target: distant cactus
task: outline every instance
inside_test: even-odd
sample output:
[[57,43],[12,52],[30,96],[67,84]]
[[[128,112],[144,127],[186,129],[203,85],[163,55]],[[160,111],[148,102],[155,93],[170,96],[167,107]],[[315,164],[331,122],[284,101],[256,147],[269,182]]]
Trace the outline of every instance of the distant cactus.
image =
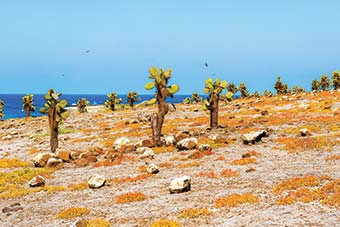
[[320,90],[320,82],[318,80],[314,80],[312,81],[312,85],[311,89],[312,91],[316,91],[316,92]]
[[55,152],[58,147],[58,132],[59,126],[62,122],[64,120],[69,116],[69,112],[64,108],[68,105],[66,100],[60,100],[61,93],[56,93],[54,89],[50,89],[44,97],[45,101],[46,99],[45,107],[40,108],[40,112],[43,114],[48,114],[50,133],[50,140],[51,152]]
[[[227,86],[227,82],[224,80],[222,81],[221,82],[219,78],[216,78],[214,82],[212,78],[210,78],[205,81],[205,86],[203,90],[204,93],[209,95],[207,99],[204,102],[203,108],[210,111],[210,126],[213,130],[214,129],[218,127],[218,114],[219,108],[220,94],[225,90]],[[228,97],[232,96],[231,92],[228,92],[227,97]]]
[[274,96],[272,91],[266,90],[265,90],[262,95],[262,96],[267,97],[273,97]]
[[325,91],[326,90],[330,87],[330,82],[328,76],[329,75],[322,75],[320,79],[320,86],[321,90]]
[[149,78],[153,80],[149,82],[145,85],[145,90],[151,90],[155,88],[156,90],[155,98],[149,101],[153,103],[157,102],[158,106],[158,113],[153,115],[151,119],[152,136],[153,140],[157,146],[161,145],[161,133],[164,120],[165,116],[169,111],[169,107],[166,101],[166,97],[173,97],[173,95],[179,91],[179,85],[175,84],[168,86],[168,81],[171,77],[172,72],[170,68],[165,71],[161,68],[151,67],[149,70]]
[[260,93],[257,91],[255,91],[252,96],[255,98],[260,98]]
[[340,72],[338,70],[334,70],[336,71],[332,72],[332,85],[334,88],[336,90],[340,88]]
[[299,86],[293,86],[290,92],[292,94],[300,94],[306,92],[306,91],[303,87]]
[[240,83],[239,88],[238,88],[241,94],[241,98],[245,98],[249,97],[249,91],[248,93],[247,88],[245,84],[246,83]]
[[276,90],[277,91],[277,95],[282,95],[290,93],[288,86],[288,85],[281,82],[281,77],[279,76],[278,75],[277,80],[274,87]]
[[83,113],[87,112],[87,106],[91,103],[85,98],[79,98],[77,102],[77,108],[79,112],[79,113]]
[[182,102],[184,102],[182,103],[187,105],[191,103],[191,98],[190,97],[186,97]]
[[5,117],[4,111],[3,110],[4,105],[5,107],[5,102],[4,101],[0,99],[0,119]]
[[236,87],[234,83],[229,83],[227,86],[228,93],[229,92],[233,92],[231,93],[236,94],[238,91],[238,87]]
[[129,91],[127,95],[127,102],[128,102],[130,107],[132,108],[134,107],[134,103],[140,101],[141,99],[138,94],[137,92],[133,92]]
[[192,94],[191,98],[193,102],[197,103],[201,103],[203,100],[201,96],[197,93],[192,93]]
[[22,97],[22,111],[26,110],[26,118],[31,116],[30,115],[31,111],[35,111],[36,108],[35,107],[33,101],[33,96],[35,95],[31,94],[28,94]]
[[105,106],[106,107],[113,111],[115,111],[116,110],[116,106],[117,104],[121,104],[122,103],[122,99],[121,98],[117,98],[117,93],[113,92],[114,93],[111,93],[107,95],[108,99],[106,100],[104,104]]

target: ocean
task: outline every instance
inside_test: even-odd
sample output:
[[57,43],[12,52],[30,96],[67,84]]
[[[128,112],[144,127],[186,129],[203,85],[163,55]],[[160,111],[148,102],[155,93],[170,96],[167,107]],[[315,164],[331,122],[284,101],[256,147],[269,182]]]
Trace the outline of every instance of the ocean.
[[[22,97],[26,94],[0,94],[0,100],[5,101],[5,106],[3,110],[5,114],[5,119],[14,118],[21,118],[25,117],[25,111],[22,111]],[[63,94],[60,99],[66,99],[68,103],[68,106],[75,106],[79,98],[87,98],[91,105],[103,105],[107,99],[107,95],[97,95],[75,94]],[[36,110],[35,112],[31,112],[31,116],[43,116],[39,111],[40,108],[43,107],[45,102],[43,94],[35,94],[33,99]],[[191,97],[191,95],[175,95],[174,98],[168,98],[167,101],[173,103],[181,103],[187,97]],[[155,96],[153,95],[140,95],[141,99],[138,103],[149,100]],[[122,98],[124,104],[127,104],[126,99],[127,99],[126,95],[118,95],[119,98]],[[202,96],[205,97],[207,96]]]

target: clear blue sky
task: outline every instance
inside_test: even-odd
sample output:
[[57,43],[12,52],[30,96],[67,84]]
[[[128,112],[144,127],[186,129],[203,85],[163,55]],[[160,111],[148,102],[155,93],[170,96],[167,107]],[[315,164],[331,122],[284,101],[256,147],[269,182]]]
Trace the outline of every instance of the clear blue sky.
[[[44,93],[50,88],[54,88],[64,93],[83,94],[103,94],[113,91],[124,94],[129,90],[135,90],[141,93],[147,93],[142,86],[147,82],[148,68],[153,65],[159,67],[172,68],[173,76],[170,82],[175,82],[180,85],[182,94],[201,92],[206,78],[213,74],[230,82],[238,83],[245,82],[250,91],[272,89],[278,75],[291,86],[300,85],[310,89],[311,80],[340,68],[340,1],[287,0],[283,1],[236,1],[203,1],[197,0],[160,1],[71,0],[48,1],[44,0],[0,0],[0,93]],[[207,69],[204,65],[205,61],[210,65]]]

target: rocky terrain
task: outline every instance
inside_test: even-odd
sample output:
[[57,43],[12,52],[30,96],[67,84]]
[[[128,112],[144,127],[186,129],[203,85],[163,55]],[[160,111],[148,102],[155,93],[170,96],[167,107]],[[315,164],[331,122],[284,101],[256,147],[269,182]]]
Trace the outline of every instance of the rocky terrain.
[[[201,104],[177,105],[177,109],[166,116],[163,129],[165,146],[152,147],[149,115],[157,110],[155,106],[111,112],[99,107],[90,107],[88,113],[80,114],[74,109],[61,127],[59,138],[59,148],[57,154],[49,154],[49,134],[47,117],[23,119],[10,119],[0,122],[0,226],[183,226],[340,226],[340,91],[323,92],[265,98],[236,99],[226,104],[220,103],[219,121],[220,127],[216,130],[209,130],[209,113],[202,110]],[[175,178],[180,178],[178,182],[172,182]]]

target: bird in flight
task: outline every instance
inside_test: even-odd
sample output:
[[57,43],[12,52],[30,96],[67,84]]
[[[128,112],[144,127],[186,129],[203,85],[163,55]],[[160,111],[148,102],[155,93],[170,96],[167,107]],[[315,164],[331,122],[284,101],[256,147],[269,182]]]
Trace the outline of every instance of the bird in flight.
[[65,75],[64,74],[60,75],[64,77]]
[[85,53],[89,53],[90,51],[91,50],[86,50]]
[[206,61],[205,66],[206,67],[208,67],[208,63]]

